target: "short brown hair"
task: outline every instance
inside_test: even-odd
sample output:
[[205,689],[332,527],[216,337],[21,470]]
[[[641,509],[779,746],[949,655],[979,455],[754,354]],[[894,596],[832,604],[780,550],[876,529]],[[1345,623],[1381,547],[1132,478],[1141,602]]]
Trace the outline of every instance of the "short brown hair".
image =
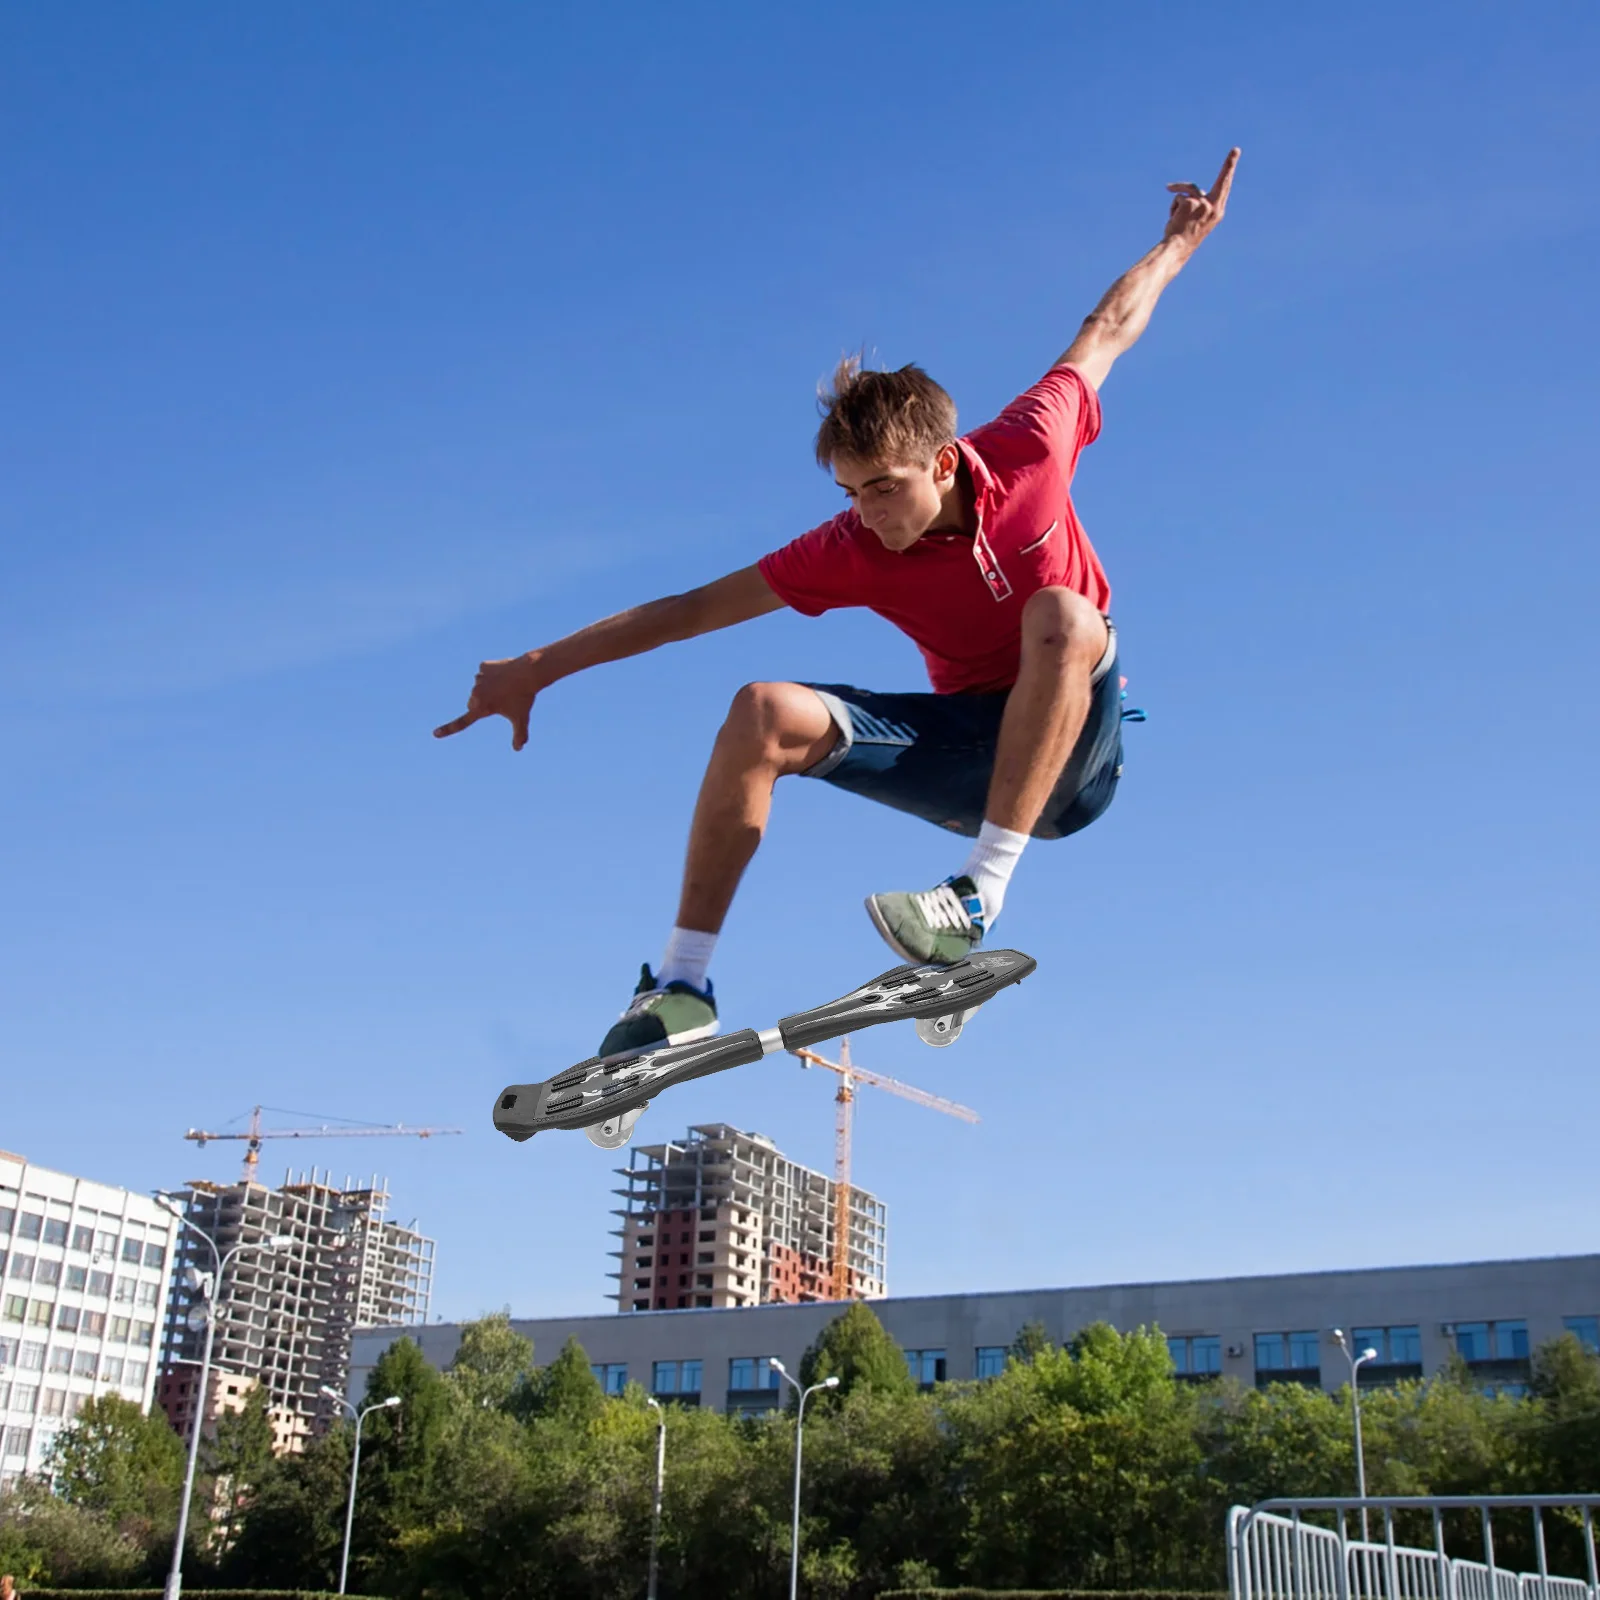
[[816,436],[815,451],[818,463],[826,468],[839,453],[872,463],[929,462],[941,447],[956,437],[957,411],[949,394],[914,363],[893,371],[863,369],[859,354],[841,359],[828,387],[819,387],[818,405],[823,419]]

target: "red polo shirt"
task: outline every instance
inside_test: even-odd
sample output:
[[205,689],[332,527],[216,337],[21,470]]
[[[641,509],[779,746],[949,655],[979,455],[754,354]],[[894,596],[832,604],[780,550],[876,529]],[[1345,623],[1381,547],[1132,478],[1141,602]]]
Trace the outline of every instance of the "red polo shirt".
[[813,617],[836,607],[865,606],[895,625],[919,646],[936,693],[1001,691],[1014,685],[1019,670],[1021,608],[1031,595],[1047,585],[1071,588],[1106,612],[1111,595],[1106,576],[1070,501],[1070,486],[1079,453],[1100,431],[1100,409],[1096,392],[1073,367],[1056,366],[990,423],[957,441],[974,484],[978,534],[927,533],[905,552],[891,552],[850,509],[761,559],[758,566],[770,588],[790,607]]

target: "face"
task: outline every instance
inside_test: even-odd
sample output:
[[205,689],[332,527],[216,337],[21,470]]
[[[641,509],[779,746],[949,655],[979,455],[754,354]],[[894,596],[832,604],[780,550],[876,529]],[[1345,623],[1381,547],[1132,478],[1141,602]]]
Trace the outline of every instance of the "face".
[[833,475],[865,525],[892,551],[908,550],[924,534],[944,520],[955,485],[960,453],[954,444],[948,444],[927,464],[866,462],[841,454],[832,460]]

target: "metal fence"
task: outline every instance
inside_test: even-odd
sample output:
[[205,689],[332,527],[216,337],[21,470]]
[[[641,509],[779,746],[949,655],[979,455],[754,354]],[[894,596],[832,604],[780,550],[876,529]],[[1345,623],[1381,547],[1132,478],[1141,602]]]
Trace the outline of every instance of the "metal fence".
[[[1599,1600],[1594,1523],[1600,1495],[1340,1498],[1267,1500],[1251,1508],[1234,1507],[1228,1519],[1228,1569],[1231,1600]],[[1496,1563],[1494,1523],[1495,1514],[1519,1512],[1530,1516],[1536,1571],[1518,1573]],[[1584,1577],[1551,1575],[1547,1565],[1546,1514],[1581,1536],[1586,1572]],[[1446,1513],[1461,1513],[1478,1524],[1483,1560],[1447,1554]],[[1397,1515],[1420,1527],[1423,1515],[1431,1521],[1432,1549],[1400,1544],[1395,1536]],[[1382,1538],[1373,1538],[1375,1522]]]

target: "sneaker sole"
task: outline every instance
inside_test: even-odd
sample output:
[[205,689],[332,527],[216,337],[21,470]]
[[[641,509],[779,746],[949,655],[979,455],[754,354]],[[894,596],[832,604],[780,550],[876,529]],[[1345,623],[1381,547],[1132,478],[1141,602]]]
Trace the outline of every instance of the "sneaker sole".
[[925,959],[907,948],[896,938],[877,906],[877,896],[866,897],[864,904],[877,931],[890,948],[904,961],[915,964],[921,964]]
[[669,1035],[663,1040],[650,1043],[631,1049],[595,1058],[599,1062],[608,1066],[622,1063],[651,1052],[683,1044],[695,1043],[718,1035],[720,1024],[715,1020],[697,1028],[685,1030],[675,1035]]

